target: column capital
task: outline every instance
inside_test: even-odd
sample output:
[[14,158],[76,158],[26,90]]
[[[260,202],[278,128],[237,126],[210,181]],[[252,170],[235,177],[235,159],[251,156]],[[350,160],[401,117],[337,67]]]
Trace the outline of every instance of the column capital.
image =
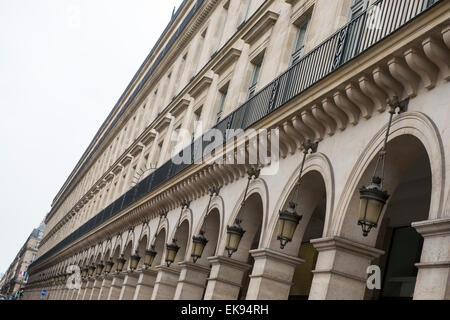
[[116,273],[112,274],[112,279],[114,279],[114,278],[123,280],[125,277],[125,273],[121,272],[122,273]]
[[202,265],[200,264],[196,264],[190,261],[182,261],[184,262],[179,262],[178,264],[182,269],[184,268],[186,269],[195,271],[206,274],[209,274],[210,270],[210,268]]
[[344,251],[364,257],[377,258],[386,253],[382,250],[369,246],[347,239],[335,236],[336,237],[331,237],[316,239],[310,241],[318,252],[338,249]]
[[209,257],[207,258],[209,262],[213,265],[227,265],[235,268],[241,270],[245,271],[250,269],[253,267],[252,266],[248,264],[228,257],[222,256],[212,256],[214,257]]
[[295,266],[304,262],[304,259],[302,259],[298,257],[293,256],[267,248],[262,248],[264,249],[260,249],[250,250],[249,252],[255,260],[259,258],[270,258],[271,260],[275,260],[291,265]]
[[157,270],[152,269],[148,268],[150,269],[142,269],[139,271],[137,272],[150,276],[156,276],[158,272]]
[[162,271],[165,272],[172,274],[179,275],[180,271],[176,269],[168,267],[165,265],[158,265],[160,266],[156,266],[155,268],[157,271],[158,272]]
[[138,278],[139,276],[139,272],[137,271],[126,271],[124,274],[124,276],[128,276],[130,278]]
[[443,219],[429,220],[418,222],[411,223],[413,227],[424,237],[439,236],[446,235],[450,235],[450,218]]

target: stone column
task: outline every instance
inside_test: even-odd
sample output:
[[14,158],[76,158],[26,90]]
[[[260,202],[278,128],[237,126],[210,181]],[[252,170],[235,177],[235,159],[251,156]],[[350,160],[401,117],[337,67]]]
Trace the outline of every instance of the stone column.
[[363,300],[365,292],[367,277],[367,268],[374,259],[384,254],[384,251],[340,237],[332,237],[310,240],[318,252],[318,256],[310,293],[309,300]]
[[302,259],[269,249],[256,249],[249,252],[255,260],[246,297],[247,300],[288,300],[290,289],[292,285],[292,280],[296,266],[305,261]]
[[87,300],[98,300],[99,294],[103,280],[101,277],[96,277],[92,287],[91,292]]
[[81,286],[77,293],[76,292],[76,296],[74,300],[82,300],[83,295],[85,291],[86,287],[88,283],[88,281],[86,280],[82,280]]
[[60,290],[60,294],[59,295],[58,300],[65,300],[66,298],[66,296],[68,288],[67,289],[66,284],[64,284]]
[[94,282],[94,279],[88,279],[86,284],[86,288],[85,289],[82,297],[81,300],[89,300],[90,298],[90,297]]
[[238,297],[244,273],[252,267],[251,265],[223,256],[216,256],[214,257],[209,257],[208,259],[212,265],[210,275],[205,293],[204,300],[236,300]]
[[170,268],[164,265],[156,266],[156,269],[158,272],[156,279],[154,288],[152,294],[152,300],[172,300],[174,296],[176,288],[180,273],[181,272],[173,268]]
[[206,287],[207,277],[209,276],[210,270],[209,268],[189,261],[186,261],[179,263],[181,270],[180,275],[177,286],[175,291],[174,300],[201,300]]
[[418,272],[413,299],[417,300],[421,299],[434,300],[450,300],[450,218],[434,220],[413,223],[412,226],[424,237],[424,241],[420,263],[417,263]]
[[124,278],[124,275],[119,273],[120,274],[115,274],[112,279],[110,286],[110,289],[107,298],[107,300],[118,300],[120,297],[120,293],[121,291]]
[[82,287],[83,287],[84,282],[82,280],[81,284],[80,289],[74,289],[71,295],[70,301],[71,300],[77,300]]
[[157,275],[157,271],[149,269],[147,270],[142,270],[140,273],[138,281],[136,286],[136,290],[134,295],[133,300],[150,300],[152,296],[153,290],[155,283]]
[[47,291],[48,299],[49,300],[56,300],[56,298],[58,286],[55,285],[53,286]]
[[65,291],[65,293],[63,297],[63,300],[71,300],[71,299],[74,289],[70,289],[68,287]]
[[53,295],[52,300],[59,300],[60,298],[61,289],[61,285],[57,285],[54,290],[54,291]]
[[134,272],[128,272],[125,276],[122,286],[119,298],[119,300],[132,300],[134,297],[139,276],[139,274]]
[[69,295],[68,300],[76,300],[76,296],[77,296],[79,290],[77,289],[73,289],[69,291]]
[[108,275],[107,275],[103,277],[103,280],[100,289],[99,294],[97,299],[100,300],[107,300],[110,289],[110,287],[112,280],[112,276]]

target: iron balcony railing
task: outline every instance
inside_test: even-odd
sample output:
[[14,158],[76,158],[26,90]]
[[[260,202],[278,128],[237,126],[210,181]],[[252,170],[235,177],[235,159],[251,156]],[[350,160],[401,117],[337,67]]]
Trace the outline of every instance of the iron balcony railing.
[[[217,124],[212,128],[220,130],[226,141],[234,136],[227,134],[229,129],[241,129],[245,130],[315,84],[396,31],[424,12],[443,0],[378,0],[359,15],[324,41],[287,70]],[[208,135],[208,131],[179,153],[189,152],[191,156],[191,163],[176,164],[170,160],[164,164],[68,236],[34,262],[30,268],[48,258],[77,239],[86,234],[153,190],[191,165],[202,160],[205,147],[211,142],[204,142],[203,136]]]

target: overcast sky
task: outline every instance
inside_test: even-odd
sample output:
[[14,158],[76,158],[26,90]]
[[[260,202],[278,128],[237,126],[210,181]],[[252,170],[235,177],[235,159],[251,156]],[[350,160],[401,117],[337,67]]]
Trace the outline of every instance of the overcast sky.
[[0,202],[0,273],[5,272],[33,228],[37,227],[50,209],[51,202],[80,158],[104,120],[161,34],[170,19],[174,6],[178,7],[182,0],[0,0]]

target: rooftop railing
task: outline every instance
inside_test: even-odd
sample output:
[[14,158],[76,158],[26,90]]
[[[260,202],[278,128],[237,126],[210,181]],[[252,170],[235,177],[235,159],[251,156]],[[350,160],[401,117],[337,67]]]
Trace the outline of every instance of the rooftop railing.
[[[228,129],[246,129],[253,125],[347,63],[387,37],[442,0],[378,0],[352,20],[303,57],[295,64],[263,88],[251,98],[214,126],[213,129],[219,129],[226,141],[234,137],[226,134]],[[206,132],[189,146],[180,152],[180,156],[187,151],[191,154],[191,163],[176,164],[171,159],[164,164],[64,239],[34,262],[30,268],[35,266],[97,227],[141,198],[194,163],[198,163],[205,156],[204,151],[208,143],[204,142],[203,136],[209,134]]]

